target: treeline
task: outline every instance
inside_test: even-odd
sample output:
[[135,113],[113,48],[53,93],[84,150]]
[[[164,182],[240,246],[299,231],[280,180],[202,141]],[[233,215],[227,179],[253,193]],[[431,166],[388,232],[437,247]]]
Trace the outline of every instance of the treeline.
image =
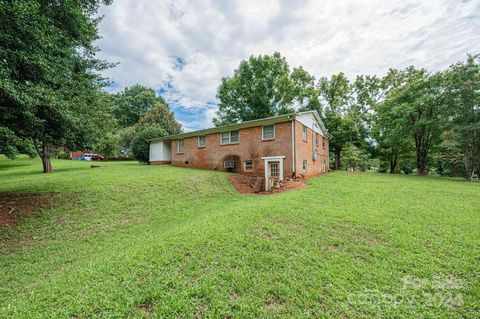
[[106,107],[109,120],[103,123],[103,133],[99,135],[99,139],[89,147],[94,151],[108,157],[132,157],[142,162],[149,163],[149,139],[183,132],[181,124],[177,122],[173,113],[166,102],[162,97],[157,95],[153,89],[138,84],[125,89],[115,94],[109,94],[109,103]]
[[285,59],[278,52],[270,56],[253,56],[242,62],[231,77],[224,78],[218,90],[219,108],[214,123],[218,125],[253,119],[301,110],[318,110],[330,134],[331,169],[341,170],[363,171],[373,169],[383,172],[424,175],[433,174],[448,176],[463,176],[470,181],[474,178],[475,172],[480,173],[480,56],[468,56],[466,60],[459,62],[440,72],[431,72],[411,66],[403,70],[390,69],[383,78],[373,75],[358,75],[352,82],[342,73],[333,75],[329,78],[323,77],[317,80],[302,68],[290,69]]
[[100,72],[115,65],[98,59],[95,54],[100,50],[93,44],[98,38],[98,25],[101,20],[97,14],[100,5],[108,5],[112,0],[48,1],[30,0],[0,1],[0,94],[0,153],[12,158],[21,153],[33,156],[38,155],[42,159],[43,171],[47,173],[52,170],[50,157],[59,156],[66,150],[81,150],[88,149],[109,156],[125,155],[134,152],[139,161],[148,161],[148,138],[181,132],[181,128],[164,100],[151,89],[137,85],[116,94],[109,94],[104,91],[110,82],[100,75]]
[[[402,70],[390,69],[385,76],[361,75],[350,81],[343,73],[316,79],[302,68],[290,69],[285,59],[278,52],[272,55],[254,56],[242,62],[231,77],[223,78],[217,92],[219,108],[213,123],[219,125],[255,119],[301,110],[317,109],[330,133],[331,164],[333,169],[362,170],[374,169],[383,172],[427,175],[464,176],[469,182],[480,169],[480,56],[471,56],[439,73],[413,67]],[[133,152],[140,161],[148,161],[148,138],[181,132],[181,128],[165,101],[151,89],[136,85],[116,94],[109,94],[104,91],[110,82],[99,74],[114,65],[98,59],[95,54],[100,50],[93,45],[98,38],[99,6],[110,4],[111,0],[90,0],[70,2],[56,1],[20,0],[0,2],[0,153],[14,159],[17,153],[38,154],[42,160],[44,173],[52,170],[50,157],[62,149],[76,150],[88,148],[108,156],[117,156]]]

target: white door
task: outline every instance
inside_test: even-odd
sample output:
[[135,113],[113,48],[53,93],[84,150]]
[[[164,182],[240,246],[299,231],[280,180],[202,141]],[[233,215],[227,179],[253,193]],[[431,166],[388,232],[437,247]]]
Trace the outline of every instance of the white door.
[[272,187],[275,182],[283,180],[283,169],[285,156],[271,156],[267,157],[262,157],[262,160],[264,160],[264,169],[265,191],[269,191]]
[[270,161],[272,162],[268,162],[268,177],[266,182],[268,183],[267,189],[269,192],[273,186],[275,182],[279,180],[280,174],[279,169],[280,171],[280,163],[277,161]]

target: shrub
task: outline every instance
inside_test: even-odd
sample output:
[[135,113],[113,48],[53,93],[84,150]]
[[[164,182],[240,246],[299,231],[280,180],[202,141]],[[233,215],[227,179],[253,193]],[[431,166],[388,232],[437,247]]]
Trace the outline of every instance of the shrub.
[[382,161],[379,166],[378,170],[376,170],[380,173],[387,173],[389,170],[389,163],[388,163],[384,161]]
[[405,164],[401,166],[401,171],[406,175],[412,174],[414,170],[414,167],[413,166],[408,164]]
[[155,126],[150,126],[143,129],[136,134],[132,142],[132,150],[133,154],[138,161],[142,163],[149,163],[149,151],[150,141],[148,140],[155,138],[165,136],[167,135],[167,132],[162,128]]

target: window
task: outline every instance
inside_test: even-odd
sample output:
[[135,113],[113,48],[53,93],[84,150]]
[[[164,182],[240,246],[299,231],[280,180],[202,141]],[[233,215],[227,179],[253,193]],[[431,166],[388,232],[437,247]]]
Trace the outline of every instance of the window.
[[326,146],[326,138],[322,136],[322,146],[324,150]]
[[271,140],[275,139],[275,125],[268,125],[262,127],[262,140]]
[[230,134],[230,143],[238,143],[239,141],[239,131],[231,131]]
[[206,145],[206,137],[204,136],[199,136],[198,139],[198,147],[205,147]]
[[303,160],[303,164],[302,167],[304,173],[305,171],[306,173],[308,164],[307,160]]
[[278,177],[279,175],[278,162],[272,162],[271,164],[270,162],[271,177]]
[[306,141],[307,141],[307,128],[304,124],[302,130],[303,140]]
[[224,132],[221,133],[221,145],[231,144],[238,143],[239,141],[239,132],[237,129],[236,131]]
[[319,135],[320,134],[316,133],[316,146],[319,146]]
[[221,144],[229,144],[230,142],[230,132],[225,132],[221,133]]
[[184,139],[180,139],[178,140],[177,149],[177,153],[184,153]]
[[253,171],[253,160],[248,160],[244,162],[244,170],[247,171]]
[[235,161],[231,159],[229,159],[224,161],[224,168],[227,169],[233,169],[235,166]]

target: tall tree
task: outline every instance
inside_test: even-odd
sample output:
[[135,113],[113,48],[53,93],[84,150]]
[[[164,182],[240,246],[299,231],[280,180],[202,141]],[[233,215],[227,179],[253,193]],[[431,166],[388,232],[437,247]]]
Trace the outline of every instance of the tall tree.
[[394,173],[399,172],[400,162],[404,159],[408,159],[414,148],[411,140],[411,136],[403,129],[403,120],[398,118],[395,113],[395,108],[389,103],[379,103],[375,108],[376,112],[374,116],[374,124],[372,130],[372,137],[376,140],[378,157],[384,162],[387,162],[389,166],[389,172]]
[[428,172],[427,167],[428,161],[432,148],[440,142],[442,132],[447,129],[445,112],[444,89],[442,79],[442,75],[438,73],[432,75],[423,69],[418,70],[412,67],[408,67],[405,71],[406,82],[393,93],[389,102],[394,108],[393,112],[397,118],[401,121],[403,129],[412,136],[415,146],[417,175],[427,175]]
[[163,98],[157,95],[153,89],[137,84],[125,89],[114,96],[113,103],[113,113],[115,116],[120,127],[125,128],[135,125],[145,113],[149,110],[158,102],[160,102],[166,105],[166,103]]
[[[472,181],[474,173],[480,166],[480,56],[469,56],[466,61],[452,65],[445,73],[445,79],[447,90],[446,98],[452,123],[452,130],[450,136],[457,144],[463,156],[466,177],[467,181]],[[480,171],[477,172],[480,176]]]
[[141,117],[137,124],[135,125],[138,131],[147,127],[148,126],[154,126],[162,128],[168,135],[182,133],[182,125],[176,121],[175,117],[173,113],[168,106],[164,103],[159,101]]
[[358,142],[360,134],[359,129],[358,113],[353,111],[352,107],[352,94],[351,85],[347,77],[342,73],[334,75],[329,79],[324,77],[319,79],[317,86],[319,94],[321,106],[320,113],[330,134],[329,147],[333,150],[335,158],[335,170],[341,170],[341,153],[347,143],[351,143]]
[[12,1],[0,0],[0,80],[0,125],[2,134],[13,136],[22,142],[31,141],[42,159],[44,172],[51,172],[50,151],[55,147],[85,143],[85,139],[92,136],[95,129],[94,121],[97,117],[91,118],[87,115],[96,115],[101,103],[97,103],[101,88],[107,83],[98,75],[99,71],[111,66],[103,61],[96,59],[95,55],[98,50],[93,44],[98,38],[98,24],[101,19],[96,15],[100,4],[109,4],[110,0],[47,1],[33,0],[24,0]]
[[399,165],[402,160],[409,159],[413,149],[413,144],[409,133],[404,130],[403,119],[395,114],[396,105],[392,104],[390,97],[393,92],[405,84],[406,76],[405,78],[404,73],[395,69],[390,69],[380,83],[380,98],[376,99],[372,104],[373,116],[372,136],[376,142],[377,156],[384,162],[388,163],[390,173],[395,173],[399,171]]
[[311,105],[318,103],[314,86],[314,78],[301,68],[295,69],[291,72],[285,59],[277,52],[272,55],[251,56],[248,60],[242,61],[232,77],[223,78],[217,92],[217,97],[219,101],[219,108],[213,123],[217,126],[262,118],[293,111],[302,104]]

